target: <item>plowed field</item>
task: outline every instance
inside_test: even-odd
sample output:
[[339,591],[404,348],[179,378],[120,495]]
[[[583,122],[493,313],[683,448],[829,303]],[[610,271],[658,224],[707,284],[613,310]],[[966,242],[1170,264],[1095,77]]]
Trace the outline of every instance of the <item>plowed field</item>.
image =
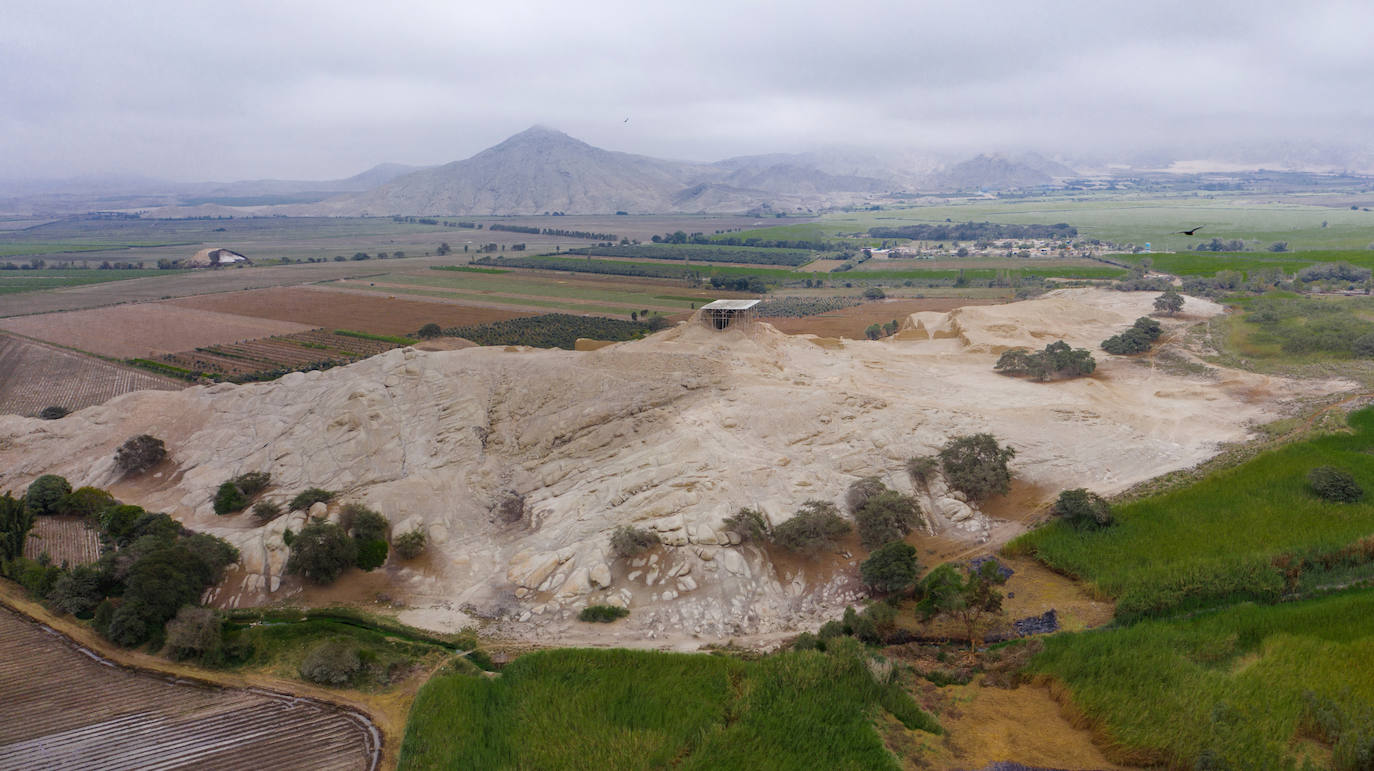
[[120,668],[99,658],[52,631],[6,610],[0,610],[0,765],[2,769],[243,769],[250,771],[272,768],[373,769],[379,761],[379,745],[373,725],[360,714],[315,701],[265,692],[217,688]]
[[148,389],[175,390],[185,387],[184,383],[73,352],[0,334],[0,412],[34,417],[46,406],[59,406],[73,411],[97,404],[131,391]]
[[962,298],[926,298],[922,299],[890,299],[871,302],[819,315],[796,318],[767,318],[762,320],[789,334],[813,334],[825,337],[844,337],[854,339],[864,339],[866,328],[873,324],[884,324],[894,319],[901,323],[912,313],[923,311],[933,311],[946,312],[962,306],[997,304],[1003,301],[997,300]]
[[254,380],[275,377],[292,370],[318,368],[350,363],[398,347],[396,343],[341,335],[325,328],[291,335],[243,341],[237,343],[204,347],[158,358],[156,362],[222,379],[241,379],[252,375]]
[[86,310],[0,319],[0,327],[33,338],[102,355],[123,358],[147,357],[199,347],[310,330],[308,325],[240,316],[163,303],[145,303]]
[[44,553],[48,554],[53,564],[75,565],[96,562],[100,555],[100,541],[96,531],[87,527],[83,518],[70,516],[42,516],[36,518],[24,546],[24,557],[36,560]]

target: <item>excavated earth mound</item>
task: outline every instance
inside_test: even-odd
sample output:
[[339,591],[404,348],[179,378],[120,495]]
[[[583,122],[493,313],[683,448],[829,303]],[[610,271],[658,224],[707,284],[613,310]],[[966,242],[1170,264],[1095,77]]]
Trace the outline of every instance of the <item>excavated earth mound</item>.
[[[1208,367],[1203,375],[1174,375],[1145,360],[1097,355],[1100,367],[1092,377],[1042,384],[995,374],[996,353],[1014,345],[1039,347],[1058,338],[1089,348],[1150,311],[1154,294],[1064,289],[1040,300],[911,316],[895,339],[848,342],[782,334],[765,324],[720,333],[691,322],[647,338],[587,352],[490,347],[434,352],[401,349],[330,371],[291,374],[271,383],[132,393],[56,421],[0,416],[0,488],[20,489],[42,473],[60,473],[77,485],[108,486],[119,496],[235,542],[243,552],[241,571],[214,598],[221,605],[261,603],[302,591],[296,578],[283,578],[285,528],[301,529],[303,512],[261,526],[247,513],[217,518],[210,499],[219,483],[244,471],[271,471],[270,499],[284,501],[309,485],[343,492],[339,500],[364,502],[392,518],[394,534],[424,527],[431,547],[427,558],[389,567],[386,593],[410,605],[401,619],[443,630],[483,617],[496,632],[543,641],[586,641],[589,627],[572,619],[588,603],[628,604],[635,612],[602,635],[617,642],[714,640],[794,630],[831,616],[862,594],[849,553],[810,562],[774,556],[723,529],[722,519],[742,506],[756,507],[777,524],[812,497],[842,503],[844,491],[858,477],[878,475],[890,486],[922,497],[930,531],[976,544],[1005,537],[1006,529],[937,483],[915,492],[903,469],[907,457],[934,452],[953,435],[987,431],[1014,448],[1017,478],[1051,490],[1082,486],[1107,494],[1210,457],[1222,442],[1246,439],[1249,425],[1279,416],[1288,400],[1344,387],[1342,382],[1297,382]],[[165,439],[172,460],[145,478],[121,481],[111,458],[122,440],[143,432]],[[654,528],[665,546],[634,561],[613,559],[607,540],[612,528],[625,524]],[[1189,298],[1182,318],[1161,320],[1171,330],[1222,311],[1217,305]],[[337,508],[317,504],[314,515],[337,517]]]

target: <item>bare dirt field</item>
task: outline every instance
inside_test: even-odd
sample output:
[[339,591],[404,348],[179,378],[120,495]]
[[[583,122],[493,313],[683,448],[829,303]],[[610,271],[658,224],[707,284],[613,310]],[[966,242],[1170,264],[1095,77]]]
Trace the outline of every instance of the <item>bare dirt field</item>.
[[38,339],[102,355],[124,358],[152,356],[206,346],[311,330],[311,325],[248,317],[159,303],[146,303],[87,310],[0,319],[0,328]]
[[434,322],[445,328],[505,320],[531,314],[522,312],[446,302],[339,291],[321,287],[279,287],[273,288],[225,293],[167,302],[167,305],[316,326],[347,329],[381,334],[400,335],[413,333],[426,323]]
[[24,557],[36,560],[45,552],[54,564],[78,565],[98,561],[100,554],[100,541],[97,532],[88,526],[82,517],[66,516],[44,516],[36,518],[24,547]]
[[185,387],[185,383],[69,351],[5,335],[0,335],[0,412],[33,417],[47,406],[59,406],[73,411],[97,404],[124,393],[145,389],[176,390]]
[[900,323],[910,314],[922,311],[946,312],[963,306],[997,304],[997,300],[961,298],[947,298],[901,299],[894,298],[866,303],[819,315],[797,318],[769,318],[765,320],[780,331],[790,334],[813,334],[824,337],[865,338],[865,328],[875,323],[883,324],[895,319]]
[[380,749],[373,728],[361,715],[316,701],[266,692],[219,688],[127,669],[103,661],[54,631],[5,609],[0,611],[0,714],[0,767],[11,769],[116,769],[179,768],[254,769],[268,768],[375,769]]

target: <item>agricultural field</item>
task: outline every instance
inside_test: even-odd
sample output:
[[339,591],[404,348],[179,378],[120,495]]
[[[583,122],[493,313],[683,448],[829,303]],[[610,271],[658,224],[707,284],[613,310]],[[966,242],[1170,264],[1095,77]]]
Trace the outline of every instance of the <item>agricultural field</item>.
[[163,368],[168,374],[243,382],[272,379],[288,372],[311,369],[322,369],[346,364],[415,342],[405,338],[383,339],[386,337],[344,330],[316,329],[295,334],[200,347],[190,351],[163,355],[151,360],[141,360],[140,364],[150,369]]
[[574,349],[576,340],[582,338],[604,341],[621,341],[639,338],[650,332],[652,327],[647,323],[589,316],[578,316],[566,314],[548,314],[480,325],[444,329],[446,335],[462,338],[482,346],[509,345],[523,345],[545,348]]
[[177,275],[189,272],[177,270],[165,271],[79,269],[42,269],[40,270],[0,270],[0,295],[4,295],[80,286],[148,277]]
[[421,690],[411,710],[399,766],[404,769],[481,768],[569,768],[638,769],[670,766],[691,769],[755,769],[765,757],[770,768],[899,769],[870,718],[887,715],[904,735],[938,734],[940,726],[895,683],[880,683],[869,673],[859,649],[826,654],[813,651],[783,653],[750,662],[731,657],[620,650],[564,649],[526,655],[508,665],[497,680],[459,671],[434,676]]
[[638,259],[669,260],[692,262],[725,263],[739,263],[795,267],[803,265],[827,254],[803,249],[761,248],[742,246],[719,246],[688,244],[644,244],[640,245],[582,247],[566,250],[569,254]]
[[155,760],[165,767],[255,769],[275,767],[305,767],[325,769],[376,769],[381,759],[376,729],[361,714],[309,699],[266,692],[218,688],[108,665],[71,641],[6,609],[0,612],[0,712],[0,767],[11,769],[90,768],[115,769],[148,769]]
[[505,320],[527,314],[523,312],[434,300],[380,295],[376,292],[340,291],[333,287],[350,285],[346,282],[321,286],[283,287],[209,295],[172,301],[167,304],[179,307],[330,328],[343,328],[384,335],[410,335],[427,323],[437,323],[442,327],[459,326]]
[[24,556],[29,559],[37,560],[46,553],[54,565],[76,565],[96,562],[100,556],[100,541],[98,532],[89,526],[83,517],[65,516],[42,516],[36,518],[24,548]]
[[1286,274],[1295,274],[1304,268],[1324,263],[1346,263],[1365,268],[1374,268],[1374,250],[1367,249],[1349,250],[1314,250],[1276,253],[1265,251],[1262,246],[1260,251],[1248,252],[1183,252],[1168,254],[1117,255],[1115,259],[1182,276],[1212,276],[1223,270],[1237,271],[1246,275],[1259,270],[1279,269]]
[[144,303],[77,311],[0,319],[0,329],[104,356],[123,358],[151,357],[204,346],[236,342],[267,336],[309,331],[311,327],[301,324],[194,309],[159,303]]
[[114,397],[136,390],[179,390],[185,383],[70,351],[6,335],[0,335],[0,414],[35,416],[46,407],[57,406],[73,411],[104,402]]
[[971,305],[997,304],[1006,300],[998,299],[963,298],[890,298],[883,300],[873,301],[803,317],[771,317],[762,319],[786,334],[812,334],[822,337],[861,339],[865,338],[865,329],[873,324],[884,324],[896,319],[900,324],[912,313],[923,311],[947,312],[956,308]]

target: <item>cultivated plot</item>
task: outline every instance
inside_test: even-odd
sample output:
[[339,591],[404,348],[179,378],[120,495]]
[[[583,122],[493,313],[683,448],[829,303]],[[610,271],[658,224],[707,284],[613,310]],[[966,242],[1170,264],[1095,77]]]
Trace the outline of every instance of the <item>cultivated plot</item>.
[[0,413],[35,416],[46,407],[56,406],[73,411],[104,402],[114,397],[136,390],[177,390],[184,387],[184,383],[73,352],[0,334]]
[[222,343],[229,343],[255,338],[309,331],[308,325],[234,315],[154,303],[0,319],[0,328],[26,336],[106,356],[125,358],[146,357]]

